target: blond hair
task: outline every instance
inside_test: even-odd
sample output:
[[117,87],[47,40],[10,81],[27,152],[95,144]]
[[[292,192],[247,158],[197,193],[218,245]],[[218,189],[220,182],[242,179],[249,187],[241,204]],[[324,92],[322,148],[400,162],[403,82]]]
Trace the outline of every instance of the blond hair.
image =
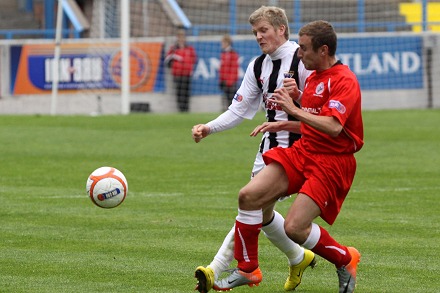
[[262,6],[256,10],[250,15],[249,20],[249,24],[253,25],[262,20],[268,21],[275,29],[279,29],[281,26],[285,26],[285,31],[284,36],[287,41],[289,38],[289,29],[288,20],[284,9],[278,7],[272,6]]
[[232,39],[230,35],[229,34],[225,34],[222,39],[222,41],[226,42],[228,45],[232,45]]

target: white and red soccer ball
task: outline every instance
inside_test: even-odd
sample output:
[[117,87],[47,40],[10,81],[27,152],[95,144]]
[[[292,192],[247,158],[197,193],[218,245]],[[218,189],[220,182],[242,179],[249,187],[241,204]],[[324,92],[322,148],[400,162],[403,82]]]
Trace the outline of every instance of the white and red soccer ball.
[[94,171],[90,174],[87,180],[86,187],[87,193],[94,204],[102,208],[112,208],[116,207],[122,203],[125,199],[128,191],[128,184],[126,179],[122,172],[117,169],[113,167],[100,167]]

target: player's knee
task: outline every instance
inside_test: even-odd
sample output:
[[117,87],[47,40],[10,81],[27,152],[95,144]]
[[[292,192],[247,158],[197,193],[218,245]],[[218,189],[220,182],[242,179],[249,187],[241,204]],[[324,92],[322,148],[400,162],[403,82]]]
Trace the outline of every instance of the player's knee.
[[246,186],[239,191],[239,208],[241,209],[254,210],[260,209],[261,207],[255,193],[252,193],[250,189],[246,188]]
[[250,200],[250,194],[246,189],[246,187],[245,187],[240,190],[238,195],[239,203],[239,207],[241,207],[241,209],[244,205],[248,205],[248,204]]
[[298,244],[301,244],[305,242],[306,241],[305,232],[301,227],[294,222],[289,222],[285,221],[284,226],[285,231],[288,237]]

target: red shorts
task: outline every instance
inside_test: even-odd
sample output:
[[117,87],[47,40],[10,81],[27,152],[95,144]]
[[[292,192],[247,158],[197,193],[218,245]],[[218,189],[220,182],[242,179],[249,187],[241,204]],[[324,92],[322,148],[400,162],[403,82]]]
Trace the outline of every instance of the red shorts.
[[263,158],[267,165],[275,161],[281,164],[286,171],[289,181],[288,194],[302,193],[308,195],[319,207],[321,211],[321,218],[329,224],[333,224],[349,191],[353,181],[356,169],[356,161],[353,154],[340,154],[336,155],[330,154],[321,154],[309,153],[300,147],[298,143],[296,143],[288,148],[275,147],[264,153]]

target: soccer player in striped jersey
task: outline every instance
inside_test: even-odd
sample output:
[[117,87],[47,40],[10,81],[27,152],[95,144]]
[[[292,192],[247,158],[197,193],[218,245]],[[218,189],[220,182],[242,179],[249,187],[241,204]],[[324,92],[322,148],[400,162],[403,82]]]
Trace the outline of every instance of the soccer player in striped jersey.
[[[278,105],[272,101],[271,97],[276,88],[285,87],[299,103],[306,78],[310,75],[311,71],[307,70],[301,62],[295,64],[298,83],[292,78],[285,79],[285,74],[291,71],[295,53],[298,48],[298,44],[289,40],[288,20],[284,10],[280,8],[262,6],[250,15],[249,21],[261,50],[265,55],[250,62],[248,66],[243,80],[228,110],[223,113],[215,119],[205,124],[197,124],[192,129],[192,135],[195,142],[199,142],[208,135],[236,127],[245,119],[252,119],[261,106],[265,109],[267,122],[256,127],[250,136],[255,136],[259,133],[263,133],[262,140],[255,159],[251,177],[259,173],[265,166],[262,155],[268,150],[274,147],[286,148],[299,138],[299,122],[287,113]],[[294,290],[300,283],[304,270],[309,266],[315,266],[315,258],[314,253],[303,248],[288,238],[284,230],[284,217],[273,209],[276,203],[272,203],[264,208],[263,225],[262,229],[267,238],[287,256],[289,264],[289,275],[284,286],[285,290]],[[227,235],[220,249],[208,267],[198,266],[194,274],[198,281],[196,289],[200,292],[207,292],[211,289],[225,289],[216,287],[215,280],[228,268],[233,258],[233,253],[235,225]],[[261,272],[251,280],[245,279],[245,283],[251,285],[258,285],[262,278]],[[255,74],[257,70],[262,74]]]
[[301,138],[288,148],[273,148],[264,153],[263,158],[267,166],[239,191],[239,207],[236,222],[235,250],[234,255],[239,265],[227,278],[216,282],[215,286],[222,291],[229,290],[240,285],[251,284],[256,275],[261,275],[258,260],[258,237],[261,227],[264,222],[262,209],[284,195],[297,194],[285,219],[285,231],[289,238],[314,252],[334,265],[339,279],[339,293],[350,293],[355,291],[357,266],[361,256],[356,248],[342,245],[331,236],[326,229],[313,222],[319,217],[330,225],[334,223],[353,182],[356,170],[356,160],[354,154],[363,147],[363,128],[360,85],[354,73],[346,66],[336,59],[337,37],[332,25],[325,21],[316,21],[307,24],[300,29],[298,55],[306,68],[314,71],[306,80],[301,107],[295,106],[286,88],[277,88],[271,99],[286,112],[301,121]]

